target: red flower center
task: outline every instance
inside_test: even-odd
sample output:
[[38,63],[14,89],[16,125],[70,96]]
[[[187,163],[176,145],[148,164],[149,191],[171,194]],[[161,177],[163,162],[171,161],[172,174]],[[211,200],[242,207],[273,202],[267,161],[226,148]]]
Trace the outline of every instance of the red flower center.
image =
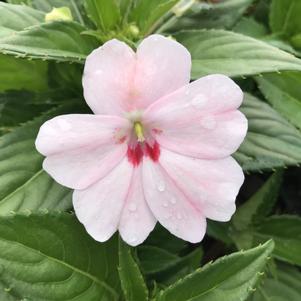
[[132,163],[134,167],[138,166],[142,160],[144,156],[151,158],[154,162],[157,162],[159,158],[160,154],[160,147],[159,145],[156,141],[151,145],[146,142],[141,143],[141,142],[136,144],[135,146],[128,146],[127,154],[128,160]]

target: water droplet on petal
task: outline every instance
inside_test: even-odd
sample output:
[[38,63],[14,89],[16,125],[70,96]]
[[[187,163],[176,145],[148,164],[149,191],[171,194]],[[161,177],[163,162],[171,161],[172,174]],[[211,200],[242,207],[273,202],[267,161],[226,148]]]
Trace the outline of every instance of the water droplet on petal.
[[179,211],[177,214],[177,219],[180,220],[182,219],[182,215]]
[[207,97],[206,97],[203,95],[202,94],[198,94],[198,95],[194,97],[191,101],[191,105],[197,109],[202,109],[205,105],[207,102]]
[[165,189],[165,183],[162,181],[160,181],[157,186],[158,191],[163,192]]
[[213,130],[216,126],[216,122],[214,118],[215,117],[209,116],[204,118],[203,118],[201,122],[202,127],[209,130]]
[[170,199],[171,204],[175,205],[177,202],[177,201],[174,197]]
[[95,74],[95,75],[99,75],[103,74],[103,70],[100,69],[96,71]]
[[168,202],[164,201],[166,202],[163,202],[163,207],[168,207]]
[[130,205],[129,203],[129,211],[131,212],[135,212],[137,209],[137,205],[135,203],[131,203]]

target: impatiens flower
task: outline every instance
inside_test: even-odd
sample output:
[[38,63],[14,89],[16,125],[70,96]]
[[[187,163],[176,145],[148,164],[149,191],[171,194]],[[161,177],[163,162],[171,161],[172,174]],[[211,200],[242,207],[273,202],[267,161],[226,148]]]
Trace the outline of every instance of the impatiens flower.
[[37,137],[36,146],[40,153],[46,156],[42,167],[59,183],[74,189],[73,202],[75,213],[88,232],[95,240],[106,241],[118,230],[123,239],[132,246],[142,243],[153,229],[157,221],[176,236],[193,243],[201,241],[206,231],[206,218],[228,222],[235,210],[235,200],[244,179],[242,169],[230,155],[238,149],[246,134],[247,121],[243,114],[237,110],[243,99],[243,92],[231,79],[223,75],[210,75],[190,83],[191,56],[185,47],[175,41],[159,35],[151,35],[141,42],[136,53],[124,43],[115,39],[108,42],[94,51],[87,57],[83,78],[84,95],[87,103],[95,114],[72,114],[55,117],[43,124]]

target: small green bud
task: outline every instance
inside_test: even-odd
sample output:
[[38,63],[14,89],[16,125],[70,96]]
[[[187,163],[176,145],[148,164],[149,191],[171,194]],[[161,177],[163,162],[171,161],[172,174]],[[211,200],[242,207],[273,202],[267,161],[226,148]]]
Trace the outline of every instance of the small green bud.
[[55,21],[72,21],[73,19],[72,14],[69,8],[67,7],[61,7],[59,8],[53,8],[51,12],[47,13],[45,16],[45,20],[46,22]]
[[298,49],[300,49],[301,47],[301,34],[297,34],[293,36],[290,41],[292,45],[293,46]]
[[128,29],[129,31],[132,36],[136,37],[140,34],[140,30],[139,29],[136,25],[132,24],[128,27]]

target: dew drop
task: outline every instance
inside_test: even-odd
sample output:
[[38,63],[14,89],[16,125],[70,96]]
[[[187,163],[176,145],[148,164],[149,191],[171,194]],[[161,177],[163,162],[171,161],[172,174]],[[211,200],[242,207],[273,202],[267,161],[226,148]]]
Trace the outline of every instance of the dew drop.
[[195,108],[198,109],[202,109],[205,105],[207,103],[207,99],[204,95],[200,94],[198,94],[198,95],[194,97],[191,101],[191,105]]
[[175,205],[177,202],[175,198],[174,197],[170,199],[171,204]]
[[201,121],[201,124],[205,129],[212,130],[214,129],[216,125],[216,121],[215,121],[214,117],[211,116],[209,117],[210,116],[206,117]]
[[96,71],[95,74],[95,75],[99,75],[103,74],[103,71],[100,69]]
[[180,220],[182,219],[182,215],[179,211],[177,214],[177,219]]
[[165,201],[163,204],[163,207],[168,207],[168,202]]
[[157,186],[158,191],[162,192],[165,191],[165,183],[162,181],[160,181]]
[[135,212],[137,209],[137,205],[135,203],[131,203],[129,206],[129,211],[131,212]]

